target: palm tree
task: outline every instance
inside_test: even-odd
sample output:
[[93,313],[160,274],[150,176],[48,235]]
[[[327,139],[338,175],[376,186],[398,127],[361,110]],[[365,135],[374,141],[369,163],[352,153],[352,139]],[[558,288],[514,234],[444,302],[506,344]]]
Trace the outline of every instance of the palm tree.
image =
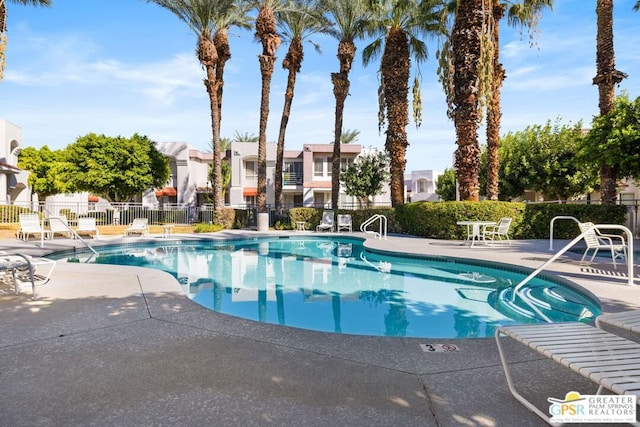
[[247,132],[242,133],[242,132],[236,130],[234,133],[233,141],[236,142],[257,142],[259,141],[259,137],[254,134],[250,134]]
[[552,8],[553,0],[522,0],[522,2],[506,2],[502,0],[493,0],[491,9],[487,11],[487,19],[485,23],[491,30],[491,40],[493,56],[491,64],[491,81],[490,92],[487,97],[487,121],[486,125],[487,147],[487,185],[486,189],[487,197],[491,200],[498,200],[499,157],[498,152],[500,136],[500,127],[502,114],[500,98],[501,90],[505,77],[505,71],[499,59],[499,23],[507,11],[509,25],[516,26],[520,25],[527,28],[530,36],[534,33],[542,11],[546,7]]
[[349,75],[356,52],[355,41],[365,36],[366,32],[365,23],[369,12],[363,0],[324,0],[323,5],[324,10],[331,16],[335,27],[329,32],[332,36],[339,40],[337,56],[340,64],[339,72],[331,74],[334,95],[336,100],[334,134],[334,145],[332,157],[332,186],[331,205],[334,210],[338,208],[340,185],[340,149],[344,109],[345,101],[349,91]]
[[633,10],[635,11],[639,11],[640,9],[640,0],[638,0],[634,6],[633,5]]
[[23,5],[41,6],[48,7],[52,5],[52,0],[0,0],[0,82],[2,81],[4,73],[5,61],[5,54],[7,42],[7,37],[6,33],[7,29],[7,2]]
[[[615,86],[628,76],[615,68],[615,59],[613,39],[613,0],[597,0],[596,10],[597,18],[597,44],[596,61],[597,73],[593,80],[593,84],[598,86],[600,115],[603,116],[613,110],[615,97]],[[615,166],[602,164],[600,168],[601,200],[602,204],[614,204],[617,198],[616,191],[617,170]]]
[[269,111],[269,103],[270,87],[276,59],[275,55],[281,41],[277,32],[276,21],[276,12],[284,7],[284,2],[280,0],[253,0],[253,6],[258,9],[258,14],[255,22],[256,38],[261,42],[263,50],[259,56],[259,60],[262,80],[258,149],[257,207],[259,213],[266,213],[266,134]]
[[482,47],[482,33],[484,26],[485,12],[483,6],[484,0],[464,0],[458,5],[451,36],[451,47],[453,54],[452,60],[451,91],[447,96],[450,103],[450,114],[454,121],[458,147],[455,153],[455,165],[459,187],[460,198],[464,200],[475,201],[479,200],[479,188],[478,177],[480,154],[477,131],[481,119],[480,108],[480,97],[483,91],[479,88],[480,66]]
[[215,85],[217,89],[218,113],[219,128],[221,128],[222,112],[222,104],[224,80],[224,70],[226,63],[231,57],[231,53],[228,36],[228,30],[233,26],[246,29],[252,28],[250,24],[252,20],[248,15],[251,7],[245,2],[238,1],[235,7],[225,11],[226,13],[221,14],[214,17],[214,24],[217,29],[213,37],[213,42],[216,48],[218,55],[218,59],[216,65],[216,81]]
[[220,0],[213,2],[209,0],[147,0],[147,2],[155,3],[167,9],[173,13],[193,30],[198,39],[196,53],[199,61],[207,73],[204,83],[209,96],[211,113],[211,122],[213,138],[212,144],[213,152],[213,203],[214,211],[217,211],[223,207],[221,162],[220,141],[220,127],[218,97],[218,91],[216,87],[216,66],[218,59],[218,53],[212,37],[216,30],[215,23],[216,17],[230,14],[236,6],[234,0]]
[[[365,66],[382,53],[380,68],[381,81],[379,90],[380,102],[379,126],[383,126],[385,110],[387,124],[385,148],[389,155],[391,180],[390,185],[392,207],[404,204],[404,176],[406,164],[406,150],[409,145],[406,132],[406,126],[409,121],[409,106],[408,98],[412,59],[418,64],[427,59],[427,46],[419,37],[442,33],[441,16],[441,0],[384,0],[377,3],[378,9],[369,22],[368,33],[377,38],[363,50],[363,62]],[[414,120],[419,128],[421,118],[419,80],[416,75],[413,88],[414,102]]]
[[360,132],[359,130],[355,130],[347,129],[342,132],[340,139],[342,144],[349,144],[357,142],[359,138]]
[[[274,186],[275,192],[275,208],[277,220],[282,218],[282,202],[284,151],[286,130],[291,111],[291,107],[293,99],[296,80],[296,75],[300,70],[304,55],[303,44],[306,38],[314,34],[328,31],[330,23],[319,10],[316,0],[292,0],[289,10],[277,13],[282,40],[289,43],[289,48],[281,66],[288,71],[287,83],[277,145]],[[320,46],[310,41],[315,48],[317,52],[321,52]]]

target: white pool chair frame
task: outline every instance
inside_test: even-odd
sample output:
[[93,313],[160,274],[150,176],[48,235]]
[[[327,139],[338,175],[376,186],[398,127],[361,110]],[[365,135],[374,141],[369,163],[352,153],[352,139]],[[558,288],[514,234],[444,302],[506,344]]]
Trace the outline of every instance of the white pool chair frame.
[[325,210],[323,212],[321,221],[316,228],[316,231],[334,231],[334,218],[335,218],[333,210]]
[[[586,234],[585,234],[583,239],[586,245],[586,248],[580,261],[581,264],[584,264],[584,260],[590,250],[594,250],[587,264],[591,264],[600,249],[604,249],[609,251],[611,255],[614,267],[617,268],[616,258],[627,259],[627,245],[623,236],[619,235],[601,233],[592,222],[586,222],[584,223],[579,223],[580,232],[590,231]],[[621,243],[614,243],[614,240],[619,240]]]
[[523,405],[550,424],[549,416],[524,397],[516,390],[502,343],[502,337],[508,337],[523,345],[589,379],[599,386],[596,394],[600,394],[606,389],[620,395],[637,395],[640,402],[640,344],[581,322],[563,322],[559,323],[518,325],[498,327],[495,336],[501,360],[509,389],[513,396]]

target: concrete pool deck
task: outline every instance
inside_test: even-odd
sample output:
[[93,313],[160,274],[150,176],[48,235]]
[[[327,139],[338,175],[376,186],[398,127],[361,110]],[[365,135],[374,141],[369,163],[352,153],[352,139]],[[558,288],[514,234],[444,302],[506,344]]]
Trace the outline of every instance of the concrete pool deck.
[[[546,424],[514,399],[508,390],[494,339],[434,339],[371,337],[324,333],[259,323],[209,311],[187,299],[173,276],[163,272],[141,268],[58,262],[49,284],[38,287],[38,300],[34,301],[28,288],[16,297],[8,288],[0,289],[0,424],[13,426],[52,425],[210,425],[231,426],[272,425],[327,426],[541,426]],[[387,240],[367,240],[367,246],[379,249],[490,260],[537,268],[552,255],[548,241],[514,241],[512,246],[470,248],[457,242],[390,235]],[[514,343],[506,342],[514,377],[524,395],[545,410],[548,397],[563,398],[568,391],[593,394],[597,385]],[[640,308],[640,286],[628,286],[624,267],[614,270],[607,258],[589,267],[579,266],[577,254],[562,257],[548,269],[592,291],[601,301],[605,312]],[[40,241],[1,240],[4,251],[42,255],[82,243],[60,237],[40,248]],[[452,343],[460,349],[456,352],[425,353],[419,344]],[[255,231],[215,233],[209,237],[261,236]],[[103,238],[94,245],[140,241],[136,238]],[[194,237],[176,235],[176,240]],[[564,241],[553,244],[559,249]]]

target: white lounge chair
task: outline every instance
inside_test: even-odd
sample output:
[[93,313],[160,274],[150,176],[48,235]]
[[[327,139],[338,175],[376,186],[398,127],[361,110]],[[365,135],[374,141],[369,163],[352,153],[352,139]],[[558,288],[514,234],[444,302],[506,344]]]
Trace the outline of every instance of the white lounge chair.
[[322,215],[322,219],[320,223],[316,228],[316,231],[333,231],[334,229],[334,214],[333,210],[325,210]]
[[17,232],[17,239],[27,241],[30,235],[34,235],[34,237],[40,237],[49,238],[51,235],[50,231],[43,229],[38,213],[23,213],[19,215],[20,228]]
[[[616,259],[621,258],[626,260],[627,254],[626,252],[627,248],[626,242],[623,236],[610,234],[603,234],[599,232],[595,225],[591,222],[587,222],[578,224],[581,232],[589,231],[584,235],[584,241],[586,245],[586,248],[580,261],[582,264],[587,254],[591,249],[593,252],[588,264],[592,263],[597,253],[601,248],[610,251],[614,267],[617,268]],[[614,243],[614,239],[619,241],[619,243]]]
[[81,236],[84,235],[88,235],[93,237],[97,239],[99,238],[99,231],[96,225],[96,217],[79,217],[77,221],[78,221],[77,227],[75,231],[77,235]]
[[638,338],[640,339],[640,309],[633,310],[616,313],[609,313],[598,316],[595,323],[598,328],[603,329],[603,327],[610,326],[616,327],[635,334],[639,334]]
[[129,228],[125,230],[125,236],[137,235],[144,236],[148,235],[148,218],[135,218],[131,224],[130,224]]
[[69,225],[66,215],[59,215],[57,216],[52,216],[48,218],[49,222],[49,231],[52,238],[57,234],[63,235],[64,237],[71,238],[73,234]]
[[347,214],[338,214],[337,217],[337,231],[340,232],[341,230],[345,230],[349,232],[352,232],[352,220],[351,215]]
[[488,225],[484,227],[483,233],[483,237],[486,242],[507,242],[510,246],[511,242],[508,235],[510,226],[513,218],[508,217],[504,217],[499,220],[497,224],[493,225]]
[[50,279],[57,261],[42,257],[33,257],[28,255],[18,254],[9,254],[0,250],[0,280],[6,283],[10,283],[14,288],[17,296],[21,289],[21,285],[25,283],[30,283],[32,288],[33,299],[37,299],[36,286],[46,284]]
[[[597,395],[607,389],[619,395],[636,395],[640,402],[640,344],[580,322],[562,322],[560,323],[516,325],[499,327],[495,334],[501,360],[509,389],[514,397],[530,410],[550,424],[549,411],[544,412],[524,397],[516,390],[506,358],[506,354],[502,344],[502,336],[507,337],[566,367],[599,385]],[[541,375],[536,375],[536,382],[542,381]],[[563,384],[566,390],[572,390],[571,386]],[[513,367],[522,367],[522,363],[513,365]]]

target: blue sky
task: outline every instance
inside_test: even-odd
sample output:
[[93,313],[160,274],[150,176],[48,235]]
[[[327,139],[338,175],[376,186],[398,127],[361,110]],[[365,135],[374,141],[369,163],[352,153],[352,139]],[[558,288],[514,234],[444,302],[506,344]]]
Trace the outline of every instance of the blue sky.
[[[208,98],[202,82],[204,74],[195,57],[196,37],[186,25],[166,10],[142,0],[55,0],[52,8],[38,8],[8,4],[8,42],[5,78],[0,84],[0,116],[24,129],[24,146],[62,148],[88,133],[129,136],[137,132],[159,142],[187,142],[204,151],[210,151],[211,131]],[[553,11],[545,11],[535,36],[536,46],[530,47],[527,36],[501,22],[501,57],[507,74],[502,93],[502,134],[558,118],[567,125],[582,120],[586,128],[598,111],[598,89],[591,84],[595,71],[595,39],[596,29],[595,0],[556,0]],[[298,78],[294,102],[286,139],[287,149],[300,149],[304,143],[327,143],[333,140],[335,102],[329,73],[338,71],[337,40],[324,36],[312,36],[312,40],[322,45],[323,53],[318,55],[307,43],[303,66]],[[410,145],[407,154],[407,171],[429,169],[440,171],[452,166],[455,148],[455,128],[446,115],[446,103],[436,75],[435,41],[429,41],[430,59],[421,65],[423,106],[423,124],[418,131],[412,122],[407,127]],[[222,137],[232,137],[235,131],[258,135],[260,84],[258,57],[262,47],[254,41],[253,32],[234,29],[231,34],[232,59],[226,67],[222,127]],[[364,69],[360,55],[367,41],[358,42],[358,53],[351,75],[351,90],[346,102],[344,128],[360,131],[360,145],[383,148],[385,139],[377,130],[377,68],[375,62]],[[614,35],[617,69],[630,74],[617,91],[626,90],[632,98],[640,96],[640,13],[631,11],[635,0],[615,0]],[[272,82],[268,141],[276,141],[281,116],[286,76],[280,65],[288,47],[283,44],[279,49],[277,67]],[[480,129],[480,142],[484,143],[484,129]]]

